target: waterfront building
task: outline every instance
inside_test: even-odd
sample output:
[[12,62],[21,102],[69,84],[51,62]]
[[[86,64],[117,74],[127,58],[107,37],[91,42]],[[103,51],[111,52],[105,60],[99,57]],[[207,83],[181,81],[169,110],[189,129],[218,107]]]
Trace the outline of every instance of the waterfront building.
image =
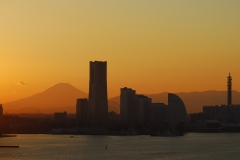
[[227,105],[217,105],[207,106],[203,106],[203,113],[210,114],[213,120],[218,120],[222,123],[240,123],[240,105],[236,104],[232,104],[232,78],[229,72],[229,76],[227,78]]
[[82,127],[87,125],[87,121],[88,109],[88,99],[86,98],[79,98],[81,99],[77,99],[76,110],[76,121],[77,127]]
[[222,123],[240,123],[240,105],[238,104],[231,104],[231,106],[225,105],[221,105],[207,106],[203,106],[203,113],[212,115],[211,116],[211,119],[215,120],[219,120]]
[[163,103],[152,103],[152,99],[144,95],[138,94],[136,94],[136,91],[126,87],[120,89],[121,93],[120,100],[120,113],[121,121],[124,122],[145,125],[151,124],[156,127],[168,128],[172,130],[177,129],[175,130],[183,131],[185,130],[187,119],[187,115],[186,108],[182,100],[177,95],[169,93],[168,96],[168,106]]
[[186,108],[181,98],[174,94],[170,93],[168,93],[168,110],[169,118],[168,116],[169,128],[170,130],[174,130],[176,128],[180,128],[185,129],[186,126],[187,116]]
[[235,124],[240,123],[240,104],[235,104],[237,105],[231,105],[230,110],[230,114],[232,122],[233,123],[237,123]]
[[120,119],[122,122],[133,123],[135,122],[135,105],[136,91],[129,88],[125,87],[120,89],[121,94],[120,95]]
[[205,113],[199,112],[201,113],[194,113],[190,114],[190,121],[189,119],[191,125],[192,124],[197,124],[195,123],[199,120],[211,120],[212,119],[210,114],[209,113]]
[[196,123],[196,128],[195,128],[197,132],[221,132],[222,130],[221,124],[220,121],[216,120],[198,120]]
[[108,120],[108,105],[107,86],[107,62],[97,61],[93,61],[95,62],[90,61],[90,74],[89,89],[88,108],[88,122],[91,124],[102,124]]

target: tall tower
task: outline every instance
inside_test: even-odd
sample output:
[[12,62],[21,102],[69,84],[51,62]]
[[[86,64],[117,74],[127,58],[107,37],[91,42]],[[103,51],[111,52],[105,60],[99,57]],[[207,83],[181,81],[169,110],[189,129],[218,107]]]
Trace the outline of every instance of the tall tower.
[[88,108],[88,122],[91,123],[103,123],[107,121],[108,119],[108,105],[107,86],[107,62],[97,61],[93,61],[95,62],[90,61],[90,72],[89,91],[89,96],[88,101],[89,99]]
[[232,105],[232,77],[230,76],[230,72],[229,75],[227,78],[228,94],[228,106]]

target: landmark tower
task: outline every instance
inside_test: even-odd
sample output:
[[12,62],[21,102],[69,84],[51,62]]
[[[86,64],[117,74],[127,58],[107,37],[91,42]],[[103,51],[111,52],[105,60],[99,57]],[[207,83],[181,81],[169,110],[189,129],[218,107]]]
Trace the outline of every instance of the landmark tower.
[[89,100],[88,107],[88,123],[93,124],[101,124],[107,121],[108,119],[108,105],[107,86],[107,62],[97,61],[93,61],[95,62],[90,61],[90,72],[89,91],[89,95],[88,102]]

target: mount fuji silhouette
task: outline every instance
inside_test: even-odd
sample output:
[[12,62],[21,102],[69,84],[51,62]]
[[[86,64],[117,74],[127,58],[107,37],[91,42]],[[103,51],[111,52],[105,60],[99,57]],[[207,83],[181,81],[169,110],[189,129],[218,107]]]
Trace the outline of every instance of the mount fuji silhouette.
[[4,104],[3,105],[4,109],[4,113],[37,113],[38,111],[41,113],[50,113],[67,111],[69,113],[75,113],[76,111],[76,100],[79,98],[87,98],[88,94],[82,91],[67,83],[59,83],[51,87],[40,93],[35,94],[29,97],[25,98],[15,101]]

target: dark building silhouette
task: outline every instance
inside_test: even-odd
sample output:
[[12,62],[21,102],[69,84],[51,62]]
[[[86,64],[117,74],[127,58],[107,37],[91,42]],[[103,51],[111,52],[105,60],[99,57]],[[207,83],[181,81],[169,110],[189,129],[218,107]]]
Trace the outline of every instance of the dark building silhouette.
[[163,103],[152,103],[151,110],[152,114],[151,112],[152,124],[155,126],[159,126],[164,127],[165,122],[168,120],[168,106]]
[[125,88],[121,88],[120,105],[120,113],[121,121],[123,122],[139,124],[143,126],[152,124],[155,127],[166,127],[172,130],[179,130],[177,129],[185,130],[187,118],[187,115],[186,108],[181,98],[174,94],[170,93],[168,93],[168,106],[163,103],[152,103],[152,99],[144,95],[138,94],[136,94],[136,91],[126,87]]
[[1,103],[0,106],[0,135],[2,131],[3,121],[3,108]]
[[67,119],[67,112],[55,112],[54,115],[54,121],[58,123],[66,123]]
[[218,105],[214,105],[212,106],[203,106],[203,113],[206,114],[210,114],[211,116],[210,120],[211,119],[214,120],[218,119],[219,113],[219,106]]
[[152,103],[151,108],[151,115],[152,125],[155,127],[159,127],[165,130],[169,130],[174,131],[184,132],[186,128],[187,116],[186,108],[184,104],[184,103],[180,97],[174,94],[170,93],[168,93],[168,105],[166,105],[163,103]]
[[227,79],[228,93],[228,106],[231,106],[232,104],[232,77],[230,76],[230,72],[229,75],[227,78],[228,80]]
[[88,122],[91,123],[103,123],[107,121],[108,119],[108,105],[107,86],[107,62],[95,61],[94,62],[90,61],[90,72],[89,91],[89,96],[88,101],[89,99],[88,106]]
[[119,121],[120,119],[120,115],[113,111],[109,112],[109,120],[115,121]]
[[222,131],[222,127],[220,121],[216,120],[207,120],[201,119],[203,120],[199,120],[196,122],[195,129],[198,132],[220,132]]
[[228,79],[227,82],[228,90],[227,94],[228,104],[226,105],[221,105],[207,106],[203,106],[203,113],[210,114],[212,120],[218,120],[222,123],[228,124],[229,123],[240,123],[240,105],[238,104],[232,104],[232,78],[229,72],[229,76],[226,78]]
[[135,102],[136,100],[136,111],[135,109],[136,117],[136,123],[141,124],[147,124],[151,123],[151,109],[152,99],[144,95],[136,95]]
[[136,91],[129,88],[125,87],[120,89],[120,120],[123,122],[134,123],[135,121],[135,105],[136,107],[135,101],[136,95]]
[[84,99],[77,99],[76,110],[76,119],[77,127],[81,127],[86,126],[87,122],[88,108],[88,102],[87,98],[82,98]]
[[143,124],[147,124],[151,123],[151,99],[144,95],[136,94],[136,91],[129,88],[125,87],[120,89],[121,93],[120,98],[120,119],[122,122],[133,123]]
[[231,106],[225,105],[206,106],[203,106],[203,113],[210,114],[212,120],[218,120],[222,123],[240,123],[240,105],[238,104],[232,104]]
[[201,113],[194,113],[190,114],[190,124],[194,124],[199,120],[211,120],[212,119],[210,114],[208,113],[203,113],[199,112]]
[[186,124],[187,116],[186,108],[181,98],[174,94],[170,93],[168,93],[168,113],[169,119],[168,117],[169,124],[169,128],[172,130],[176,128],[177,128],[178,125],[181,124],[184,126],[181,126],[185,128]]
[[0,121],[3,116],[3,108],[1,103],[0,106]]

